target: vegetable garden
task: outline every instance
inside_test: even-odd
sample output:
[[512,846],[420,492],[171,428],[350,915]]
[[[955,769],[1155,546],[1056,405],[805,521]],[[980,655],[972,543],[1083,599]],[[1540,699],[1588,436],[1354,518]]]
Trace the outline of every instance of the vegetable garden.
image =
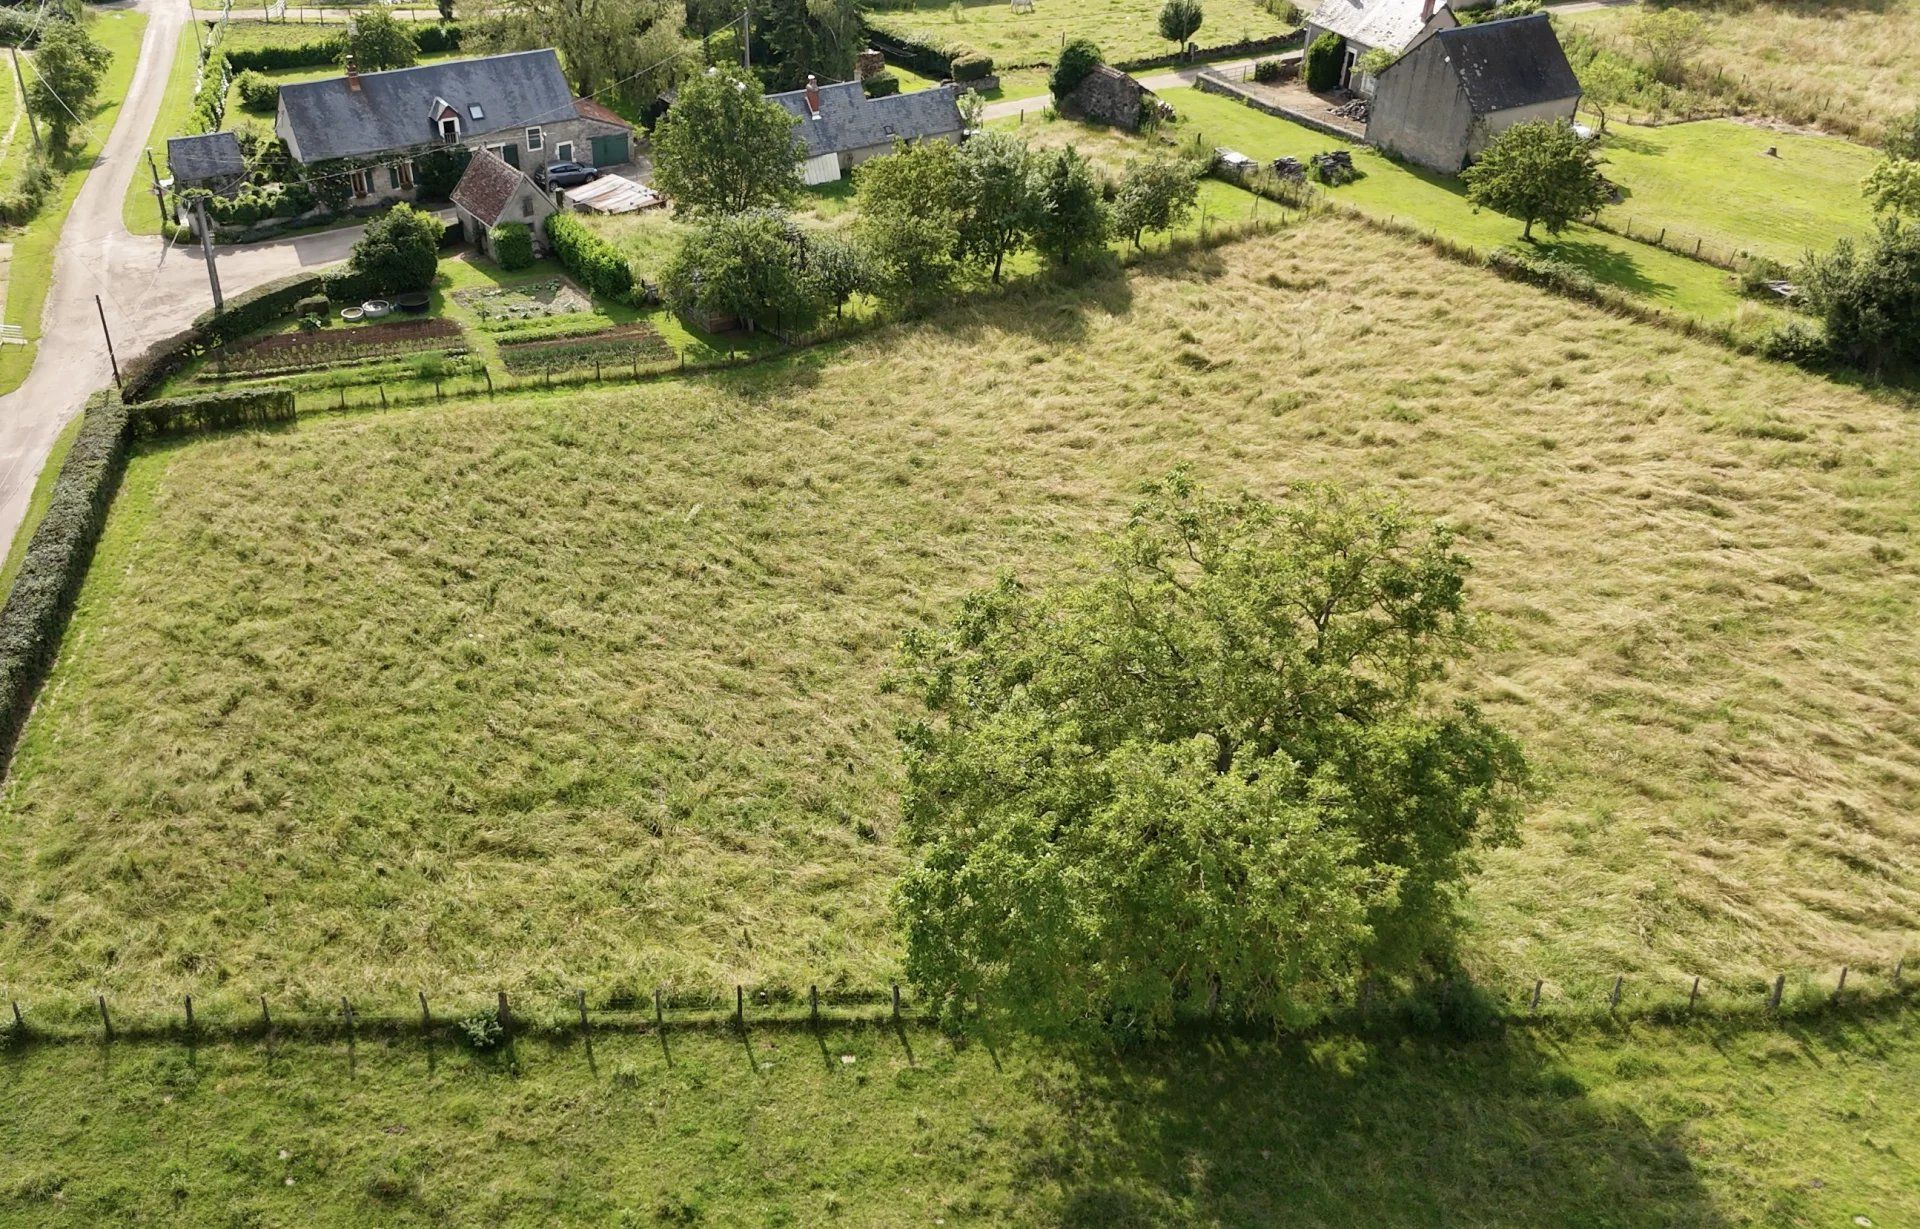
[[268,335],[218,353],[213,365],[202,370],[197,377],[201,382],[222,380],[231,376],[261,377],[296,374],[429,352],[452,356],[466,353],[468,348],[457,321],[437,318],[341,329],[336,331],[308,330]]

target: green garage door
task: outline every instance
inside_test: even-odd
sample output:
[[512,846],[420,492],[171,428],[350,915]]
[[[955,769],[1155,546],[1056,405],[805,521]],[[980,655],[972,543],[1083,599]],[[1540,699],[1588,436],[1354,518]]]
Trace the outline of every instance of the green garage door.
[[593,165],[603,167],[627,163],[630,159],[628,134],[622,133],[611,135],[591,137],[591,160]]

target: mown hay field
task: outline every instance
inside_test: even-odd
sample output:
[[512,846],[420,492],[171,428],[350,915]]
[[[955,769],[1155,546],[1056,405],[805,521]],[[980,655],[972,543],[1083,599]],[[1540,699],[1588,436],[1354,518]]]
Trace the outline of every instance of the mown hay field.
[[[1029,12],[1016,12],[1008,0],[901,3],[896,1],[876,8],[868,18],[874,29],[945,51],[965,46],[993,57],[1000,68],[1052,63],[1066,39],[1093,39],[1109,63],[1173,56],[1179,49],[1159,35],[1157,20],[1161,5],[1157,0],[1035,0]],[[1205,7],[1203,24],[1192,40],[1203,48],[1287,34],[1294,28],[1262,0],[1230,0]]]
[[1546,785],[1518,847],[1491,854],[1469,905],[1468,965],[1497,987],[1548,979],[1547,996],[1591,1001],[1612,981],[1744,990],[1780,968],[1879,970],[1919,950],[1920,728],[1913,408],[1521,288],[1360,227],[1325,220],[1056,293],[1028,292],[723,378],[335,419],[159,447],[134,458],[49,686],[21,744],[0,818],[0,976],[28,1000],[109,992],[129,1010],[263,992],[316,1006],[493,991],[645,998],[655,984],[720,996],[734,984],[879,990],[898,970],[887,896],[897,870],[897,698],[881,690],[898,638],[1008,567],[1037,582],[1076,566],[1089,536],[1122,518],[1140,481],[1186,462],[1211,484],[1276,493],[1300,478],[1377,484],[1459,528],[1496,644],[1459,681],[1526,740]]

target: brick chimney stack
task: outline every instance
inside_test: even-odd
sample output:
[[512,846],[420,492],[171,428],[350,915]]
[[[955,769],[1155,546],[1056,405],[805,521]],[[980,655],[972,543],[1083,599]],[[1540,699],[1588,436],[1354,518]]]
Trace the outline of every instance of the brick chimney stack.
[[350,54],[345,60],[345,78],[348,89],[353,92],[360,92],[362,88],[360,80],[355,57]]
[[1436,0],[1424,0],[1421,16],[1423,24],[1431,20],[1434,16],[1436,4]]
[[805,96],[809,112],[814,119],[819,119],[822,100],[815,75],[809,74],[806,81]]

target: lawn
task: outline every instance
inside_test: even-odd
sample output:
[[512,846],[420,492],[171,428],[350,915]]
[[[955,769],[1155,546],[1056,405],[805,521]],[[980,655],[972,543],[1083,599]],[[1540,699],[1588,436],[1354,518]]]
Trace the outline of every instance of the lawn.
[[[181,31],[161,105],[151,129],[147,144],[163,179],[171,174],[167,159],[167,141],[172,136],[191,135],[191,117],[198,59],[198,39],[191,23]],[[143,166],[130,180],[123,209],[123,219],[129,232],[138,235],[157,235],[161,233],[159,211],[154,201],[152,177]]]
[[11,1132],[0,1162],[0,1225],[501,1226],[1050,1226],[1107,1229],[1183,1226],[1413,1229],[1428,1226],[1757,1229],[1920,1223],[1920,1109],[1899,1090],[1920,1084],[1920,1037],[1910,1012],[1767,1027],[1526,1028],[1471,1043],[1333,1036],[1286,1042],[1190,1037],[1164,1049],[1121,1053],[1043,1048],[1005,1035],[964,1044],[923,1027],[646,1033],[600,1033],[591,1042],[522,1040],[511,1057],[375,1036],[328,1042],[59,1045],[5,1057],[0,1106]]
[[1038,581],[1072,567],[1090,535],[1121,520],[1139,481],[1189,461],[1213,484],[1271,490],[1299,477],[1375,482],[1460,530],[1495,646],[1460,683],[1525,740],[1548,786],[1517,848],[1489,855],[1462,941],[1469,967],[1503,988],[1548,978],[1548,1001],[1596,1001],[1613,979],[1749,993],[1777,968],[1879,970],[1912,949],[1920,876],[1907,852],[1920,837],[1920,644],[1914,637],[1919,452],[1907,407],[1518,286],[1350,224],[1329,219],[1060,292],[1017,291],[934,321],[717,377],[338,418],[151,449],[135,455],[0,812],[0,979],[33,1002],[105,991],[135,1011],[204,994],[209,1010],[257,991],[306,1005],[510,991],[644,997],[656,983],[713,995],[733,984],[878,989],[899,967],[886,901],[895,875],[900,701],[880,689],[898,640],[1007,567]]
[[[129,88],[147,20],[145,13],[128,10],[89,14],[90,32],[114,57],[102,80],[94,110],[81,137],[82,145],[59,158],[60,178],[37,214],[26,227],[5,230],[5,239],[13,244],[13,261],[6,296],[4,321],[21,325],[29,342],[38,342],[46,295],[51,282],[54,251],[67,216],[112,127]],[[31,369],[37,345],[0,347],[0,395],[18,388]]]
[[[872,28],[940,49],[964,46],[986,53],[1001,67],[1027,67],[1051,63],[1066,38],[1092,38],[1110,63],[1173,55],[1176,48],[1158,35],[1157,20],[1162,0],[1035,0],[1031,13],[1016,13],[1006,0],[974,0],[970,3],[912,5],[874,9],[867,17]],[[1205,9],[1205,23],[1193,40],[1204,47],[1285,34],[1293,28],[1258,0],[1224,0]]]
[[1707,252],[1758,254],[1784,261],[1795,261],[1809,251],[1826,251],[1838,238],[1869,233],[1873,220],[1858,186],[1879,159],[1875,150],[1840,139],[1775,131],[1734,120],[1710,120],[1653,127],[1611,125],[1604,143],[1605,174],[1627,193],[1623,202],[1605,211],[1610,223],[1648,234],[1665,227],[1669,244],[1699,239]]
[[[1730,95],[1757,112],[1794,123],[1817,123],[1829,130],[1876,141],[1888,123],[1920,106],[1920,0],[1874,0],[1858,4],[1836,4],[1813,0],[1744,0],[1692,7],[1709,23],[1709,44],[1689,76],[1689,84]],[[1636,10],[1631,6],[1560,15],[1559,19],[1592,31],[1609,46],[1631,51],[1624,28]]]
[[[1556,239],[1541,236],[1536,250],[1584,268],[1599,282],[1613,285],[1672,310],[1714,323],[1735,322],[1755,328],[1775,317],[1772,311],[1740,299],[1731,277],[1720,268],[1576,223]],[[1458,179],[1394,161],[1367,147],[1351,146],[1355,164],[1363,173],[1358,181],[1330,192],[1331,199],[1360,207],[1371,214],[1433,230],[1483,251],[1520,242],[1520,223],[1501,215],[1472,208]],[[1266,115],[1231,99],[1179,87],[1161,93],[1179,111],[1180,122],[1169,132],[1184,143],[1234,148],[1263,162],[1287,154],[1301,159],[1342,144],[1339,140],[1282,118]]]

